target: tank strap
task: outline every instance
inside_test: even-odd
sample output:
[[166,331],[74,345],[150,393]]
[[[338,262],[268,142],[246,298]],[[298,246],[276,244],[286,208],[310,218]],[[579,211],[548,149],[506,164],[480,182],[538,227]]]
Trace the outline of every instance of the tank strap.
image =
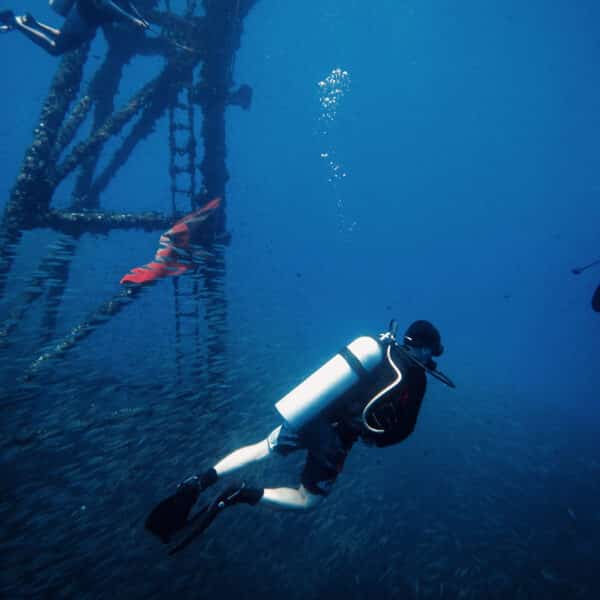
[[365,368],[355,355],[346,347],[344,347],[338,352],[346,361],[352,369],[358,376],[361,379],[368,379],[372,376]]

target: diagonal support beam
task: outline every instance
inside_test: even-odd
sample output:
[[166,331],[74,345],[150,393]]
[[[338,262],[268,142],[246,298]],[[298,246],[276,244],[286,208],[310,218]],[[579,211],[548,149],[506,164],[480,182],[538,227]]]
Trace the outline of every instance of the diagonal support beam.
[[82,81],[83,71],[89,52],[89,43],[79,49],[65,56],[61,62],[41,112],[38,126],[34,132],[34,140],[26,153],[16,182],[6,206],[0,228],[0,297],[4,293],[6,277],[12,266],[15,248],[21,238],[21,230],[29,220],[48,208],[54,188],[53,183],[49,177],[50,162],[55,144],[61,125],[65,119],[69,107],[77,95]]

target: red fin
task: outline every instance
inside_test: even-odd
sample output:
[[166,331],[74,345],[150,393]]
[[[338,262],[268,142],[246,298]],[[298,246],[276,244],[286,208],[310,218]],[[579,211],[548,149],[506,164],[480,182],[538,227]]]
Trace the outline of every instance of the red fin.
[[[171,276],[177,276],[192,268],[193,262],[193,257],[189,248],[192,236],[196,234],[201,234],[203,224],[209,217],[211,212],[219,207],[221,203],[221,198],[217,197],[199,209],[187,215],[175,223],[167,232],[163,233],[159,241],[160,246],[155,255],[154,261],[143,266],[134,268],[120,280],[120,284],[127,283],[143,284],[161,278]],[[179,258],[186,260],[189,256],[189,263],[179,262]]]
[[217,197],[212,200],[208,202],[205,206],[200,209],[200,212],[206,212],[210,210],[213,210],[219,207],[221,202],[221,197]]
[[142,267],[137,267],[133,269],[120,280],[120,284],[127,283],[138,283],[136,284],[146,283],[161,278],[172,276],[177,276],[191,269],[192,265],[174,262],[152,262]]
[[201,215],[204,215],[220,207],[221,201],[221,197],[217,197],[212,200],[199,209],[185,216],[181,220],[177,221],[170,231],[179,225],[187,223],[195,219]]

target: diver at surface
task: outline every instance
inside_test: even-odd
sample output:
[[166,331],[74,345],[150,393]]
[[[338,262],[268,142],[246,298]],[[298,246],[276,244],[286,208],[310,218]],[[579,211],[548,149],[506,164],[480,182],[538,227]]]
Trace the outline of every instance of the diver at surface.
[[30,13],[15,16],[12,10],[0,11],[0,32],[18,30],[48,53],[57,56],[77,48],[94,37],[97,28],[108,23],[121,22],[127,22],[143,30],[148,29],[149,23],[143,18],[130,0],[50,0],[49,4],[53,10],[65,18],[63,26],[58,29],[37,21]]
[[[206,528],[223,508],[237,504],[264,505],[282,509],[299,510],[314,508],[329,494],[354,443],[360,439],[368,445],[381,448],[402,442],[413,432],[426,390],[428,373],[451,387],[455,387],[451,380],[438,370],[433,358],[443,354],[440,332],[429,321],[417,320],[408,327],[401,343],[396,340],[396,321],[390,323],[390,331],[377,337],[358,337],[274,405],[283,418],[283,423],[261,441],[235,450],[202,474],[189,477],[180,484],[174,494],[157,505],[146,520],[146,528],[167,544],[176,532],[183,529],[191,532],[171,550],[171,554],[182,549]],[[190,519],[190,513],[201,492],[238,469],[275,455],[285,456],[299,450],[307,450],[307,456],[298,487],[260,488],[249,487],[244,483],[234,483]]]

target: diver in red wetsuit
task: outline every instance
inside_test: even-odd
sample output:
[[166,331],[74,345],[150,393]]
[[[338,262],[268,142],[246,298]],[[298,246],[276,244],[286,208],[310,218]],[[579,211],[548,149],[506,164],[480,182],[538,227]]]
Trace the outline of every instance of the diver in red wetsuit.
[[0,11],[0,32],[19,31],[50,54],[57,56],[74,49],[93,38],[98,27],[113,22],[126,22],[142,30],[148,29],[149,24],[139,13],[133,3],[128,0],[50,0],[49,4],[56,12],[65,18],[63,26],[58,29],[37,21],[30,13],[16,16],[9,10]]
[[408,326],[401,344],[396,341],[394,320],[389,332],[376,338],[368,337],[357,338],[294,389],[275,405],[285,421],[260,442],[235,450],[202,474],[188,478],[179,487],[176,493],[159,504],[147,518],[146,527],[166,544],[179,529],[185,529],[190,522],[188,516],[200,493],[223,477],[241,468],[274,455],[285,456],[298,450],[307,450],[307,456],[298,488],[251,488],[240,482],[229,486],[194,518],[199,520],[190,534],[171,551],[178,551],[209,525],[222,508],[240,503],[268,505],[277,508],[301,510],[315,507],[328,495],[342,468],[352,446],[359,438],[370,445],[380,448],[403,442],[414,430],[426,389],[426,372],[454,388],[452,381],[439,371],[433,358],[442,355],[443,348],[439,331],[429,321],[419,320]]

